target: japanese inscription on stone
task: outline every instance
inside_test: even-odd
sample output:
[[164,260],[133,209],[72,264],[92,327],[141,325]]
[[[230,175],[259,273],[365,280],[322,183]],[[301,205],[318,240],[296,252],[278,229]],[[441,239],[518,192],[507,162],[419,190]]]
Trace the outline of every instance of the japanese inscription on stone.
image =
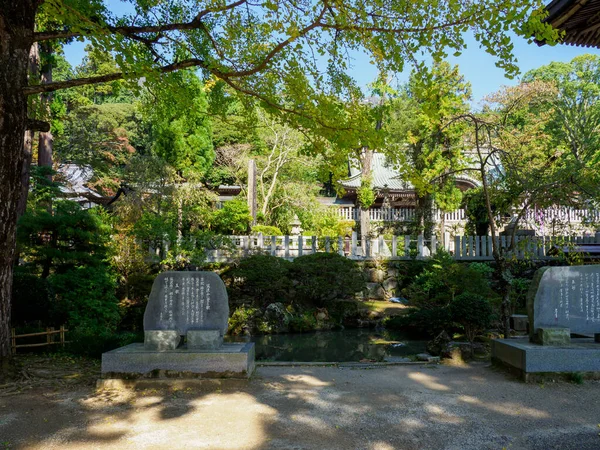
[[144,316],[144,330],[178,330],[181,336],[186,334],[188,330],[220,330],[222,335],[227,331],[229,310],[227,292],[224,284],[218,275],[212,272],[166,272],[158,275],[154,282]]
[[535,333],[535,329],[549,327],[563,327],[570,328],[572,333],[591,335],[595,333],[600,333],[600,265],[547,267],[538,270],[535,275],[528,294],[528,312],[530,323],[530,332]]

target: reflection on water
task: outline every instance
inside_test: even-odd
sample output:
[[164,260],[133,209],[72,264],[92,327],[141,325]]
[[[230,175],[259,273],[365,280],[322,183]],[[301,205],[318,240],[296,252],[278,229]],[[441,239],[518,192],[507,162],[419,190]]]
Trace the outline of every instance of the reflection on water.
[[256,345],[256,359],[266,361],[327,362],[345,362],[365,360],[383,361],[417,354],[425,351],[426,341],[420,341],[408,340],[400,333],[394,331],[382,330],[348,329],[337,331],[324,331],[311,333],[270,335],[246,337],[238,336],[225,336],[225,342],[253,341]]

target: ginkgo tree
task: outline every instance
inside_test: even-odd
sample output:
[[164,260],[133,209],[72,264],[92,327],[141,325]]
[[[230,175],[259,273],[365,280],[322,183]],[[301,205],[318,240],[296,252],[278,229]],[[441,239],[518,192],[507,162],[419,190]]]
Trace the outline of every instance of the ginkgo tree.
[[[511,34],[553,41],[559,35],[542,21],[541,3],[524,0],[421,0],[417,1],[357,0],[170,0],[128,0],[134,13],[115,15],[106,0],[0,0],[0,356],[4,361],[10,353],[10,298],[16,224],[16,210],[20,194],[24,135],[26,130],[49,130],[41,117],[28,116],[28,102],[36,96],[61,89],[123,79],[136,81],[142,78],[151,81],[168,72],[194,67],[241,95],[260,101],[264,107],[283,115],[291,126],[312,129],[339,148],[378,147],[369,142],[373,127],[365,123],[360,91],[351,76],[353,53],[366,52],[383,73],[399,71],[418,54],[440,60],[448,53],[463,51],[465,33],[470,30],[486,50],[497,57],[497,65],[513,76],[518,71],[512,49]],[[113,73],[30,85],[28,81],[28,59],[32,44],[72,39],[85,39],[114,53],[119,69]],[[211,101],[219,103],[225,90],[214,88]],[[36,28],[36,18],[56,27]]]

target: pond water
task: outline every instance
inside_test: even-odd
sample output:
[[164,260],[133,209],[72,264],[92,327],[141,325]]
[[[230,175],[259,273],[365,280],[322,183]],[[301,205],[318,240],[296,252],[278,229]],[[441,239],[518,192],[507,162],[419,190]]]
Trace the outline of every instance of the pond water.
[[267,335],[247,337],[235,336],[225,336],[225,342],[238,342],[251,341],[256,343],[256,360],[261,361],[327,362],[354,362],[363,360],[376,361],[389,361],[425,352],[426,341],[409,340],[399,332],[388,330],[346,329],[338,331],[324,331],[308,333]]

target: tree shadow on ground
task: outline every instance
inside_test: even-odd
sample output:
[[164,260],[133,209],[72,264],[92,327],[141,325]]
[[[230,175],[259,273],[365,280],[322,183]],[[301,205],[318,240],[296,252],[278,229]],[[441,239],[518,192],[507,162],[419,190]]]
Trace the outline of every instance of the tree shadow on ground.
[[462,368],[435,366],[398,366],[370,369],[331,367],[263,367],[250,382],[230,381],[181,384],[170,388],[162,387],[133,390],[106,390],[96,392],[91,385],[35,387],[20,394],[0,398],[0,443],[9,448],[47,449],[52,448],[175,448],[256,449],[288,448],[307,449],[500,449],[504,447],[540,449],[598,449],[600,440],[597,429],[600,416],[600,384],[591,382],[581,386],[564,383],[542,385],[526,385],[479,364]]

